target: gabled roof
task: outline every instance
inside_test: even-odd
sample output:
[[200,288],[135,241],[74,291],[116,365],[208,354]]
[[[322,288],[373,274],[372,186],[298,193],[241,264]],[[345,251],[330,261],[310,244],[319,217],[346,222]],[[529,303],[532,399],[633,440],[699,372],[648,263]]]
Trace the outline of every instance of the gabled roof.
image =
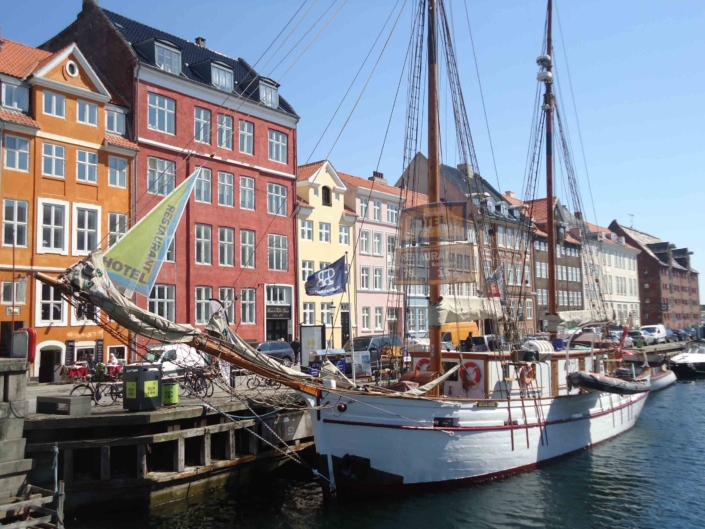
[[326,161],[327,160],[321,160],[314,162],[310,163],[299,166],[297,170],[297,180],[307,180],[317,173]]
[[320,171],[327,167],[327,172],[333,179],[335,183],[334,190],[340,193],[347,191],[345,184],[332,164],[328,159],[299,166],[297,172],[297,181],[302,183],[307,182],[312,185],[317,184],[315,182]]
[[0,73],[5,74],[20,79],[24,79],[32,73],[44,60],[49,58],[53,55],[52,53],[19,43],[8,39],[1,38],[2,46],[0,50]]
[[338,174],[345,183],[354,186],[354,187],[391,195],[395,197],[406,197],[406,201],[407,205],[420,205],[428,203],[428,196],[423,194],[408,190],[402,190],[398,187],[391,186],[368,180],[368,179],[340,172]]
[[[548,216],[548,205],[547,207],[548,202],[547,198],[542,198],[540,199],[530,200],[523,203],[529,207],[527,211],[531,212],[533,218],[537,221],[543,221],[547,220]],[[555,208],[558,201],[557,197],[553,197],[553,207]]]
[[[259,101],[259,94],[251,89],[258,84],[253,82],[249,90],[243,92],[258,75],[248,63],[241,58],[235,59],[163,31],[151,27],[108,10],[101,9],[109,20],[133,48],[138,59],[145,64],[157,66],[134,45],[154,39],[165,41],[180,50],[182,62],[182,75],[192,81],[209,86],[213,86],[200,76],[192,66],[205,61],[217,61],[231,68],[234,74],[235,92],[241,96],[256,102]],[[294,109],[285,99],[279,96],[279,110],[296,116]]]
[[[637,244],[639,249],[668,267],[669,263],[664,261],[656,254],[662,254],[666,251],[668,243],[655,236],[640,231],[633,228],[628,228],[619,224],[616,220],[610,225],[618,227],[614,229],[620,229]],[[688,270],[673,260],[670,264],[674,269]]]

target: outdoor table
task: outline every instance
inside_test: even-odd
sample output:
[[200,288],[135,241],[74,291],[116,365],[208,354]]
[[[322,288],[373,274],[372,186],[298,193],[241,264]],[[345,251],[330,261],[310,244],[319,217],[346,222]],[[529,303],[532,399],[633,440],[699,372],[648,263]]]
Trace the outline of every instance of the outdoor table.
[[107,364],[106,367],[108,368],[108,372],[109,376],[114,377],[116,377],[118,374],[122,372],[122,365],[118,364]]
[[76,365],[72,366],[68,366],[69,377],[72,378],[84,377],[87,376],[88,372],[87,366]]

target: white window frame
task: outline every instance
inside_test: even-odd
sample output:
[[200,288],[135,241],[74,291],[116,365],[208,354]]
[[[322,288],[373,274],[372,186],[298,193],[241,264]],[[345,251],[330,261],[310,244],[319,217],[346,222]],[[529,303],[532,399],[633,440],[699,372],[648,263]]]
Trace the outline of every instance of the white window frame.
[[[218,205],[221,206],[234,208],[234,174],[222,171],[218,171]],[[229,195],[229,204],[227,199]]]
[[[240,229],[240,246],[241,250],[240,255],[240,264],[241,268],[255,268],[256,260],[256,232],[253,230]],[[252,238],[251,243],[249,240],[250,234]]]
[[[235,228],[220,226],[218,230],[218,243],[219,247],[218,252],[220,266],[233,267],[235,266]],[[228,238],[227,234],[231,234]]]
[[[166,253],[165,252],[165,257],[164,261],[167,262],[175,262],[176,257],[175,244],[175,236],[173,236],[169,242]],[[170,258],[170,254],[172,254],[171,257],[173,258]]]
[[[207,325],[211,315],[210,300],[213,296],[213,289],[209,286],[195,286],[195,305],[194,320],[196,325]],[[202,316],[199,319],[199,308]]]
[[235,287],[219,287],[218,292],[218,298],[221,302],[223,306],[228,319],[229,324],[235,324],[235,319],[236,315],[235,310]]
[[[76,150],[76,181],[86,184],[92,184],[97,185],[98,181],[98,153],[92,151]],[[80,178],[80,169],[83,165],[85,169],[85,178]],[[94,171],[95,179],[91,179],[91,172]],[[84,160],[81,160],[82,155],[85,155]]]
[[381,201],[377,200],[373,200],[373,220],[377,221],[381,221],[381,209],[382,211]]
[[371,330],[370,325],[370,307],[362,307],[362,330],[366,331],[370,331]]
[[369,230],[361,230],[360,234],[359,247],[359,253],[369,255],[370,253],[370,246],[371,242],[370,237],[371,234]]
[[372,251],[373,255],[378,256],[384,256],[384,246],[383,242],[382,232],[373,232]]
[[72,229],[71,233],[72,237],[72,255],[79,256],[89,255],[92,250],[78,250],[78,231],[79,209],[84,210],[91,210],[96,212],[96,248],[101,247],[102,210],[101,206],[91,204],[77,203],[72,203]]
[[[126,117],[124,111],[113,108],[105,108],[105,130],[110,133],[125,136],[126,128]],[[111,129],[111,120],[113,122],[113,126]]]
[[272,129],[268,129],[268,159],[277,163],[288,164],[288,134]]
[[372,270],[370,266],[361,266],[360,285],[360,290],[371,290],[372,274]]
[[[4,168],[15,171],[28,173],[31,166],[29,153],[30,147],[30,142],[28,138],[7,134],[5,134],[4,151],[5,151],[4,162]],[[19,147],[12,149],[8,147],[9,140],[13,140],[16,142],[22,142],[26,143],[26,149]],[[16,164],[13,166],[8,164],[8,158],[10,153],[14,153]],[[23,158],[26,159],[27,168],[25,169],[21,168],[20,162]]]
[[229,150],[233,150],[233,137],[234,117],[224,114],[218,114],[217,131],[217,144],[219,148],[223,148]]
[[301,281],[306,282],[309,276],[315,272],[315,262],[312,260],[302,260],[301,265],[301,272],[302,270]]
[[[181,72],[181,52],[173,47],[167,46],[160,43],[155,43],[155,65],[162,70],[179,76]],[[160,62],[160,50],[162,57]]]
[[108,220],[108,237],[107,244],[108,248],[112,247],[115,244],[127,233],[127,226],[128,220],[126,214],[120,213],[110,212]]
[[173,161],[149,156],[147,162],[147,167],[148,171],[147,180],[147,193],[159,196],[168,196],[175,188],[175,164]]
[[[78,99],[76,103],[77,115],[77,123],[97,127],[98,125],[98,104],[87,101]],[[82,114],[85,114],[85,119],[82,119]]]
[[127,189],[127,171],[128,161],[124,158],[113,156],[109,156],[108,165],[108,185],[112,187]]
[[[176,102],[174,99],[158,94],[152,92],[148,92],[148,129],[157,131],[174,136],[175,134],[175,119]],[[160,116],[162,116],[164,128],[160,128]],[[152,122],[151,117],[152,111],[154,115],[154,122]]]
[[315,325],[315,312],[316,308],[315,306],[315,302],[303,302],[303,325]]
[[[3,81],[2,88],[2,107],[9,108],[25,112],[29,112],[29,90],[27,87],[16,84],[8,83],[7,81]],[[17,95],[19,90],[22,95],[23,101],[19,101]],[[12,91],[11,98],[7,93]]]
[[288,188],[282,185],[269,182],[267,184],[267,206],[268,214],[279,216],[288,216]]
[[287,272],[288,268],[289,253],[288,252],[288,237],[284,235],[274,234],[268,234],[268,270],[272,271]]
[[[375,266],[373,270],[373,290],[380,291],[384,291],[384,277],[385,273],[384,271],[384,267],[379,267]],[[377,283],[379,278],[379,284]]]
[[194,142],[210,145],[211,143],[211,120],[212,114],[211,110],[202,107],[194,106]]
[[195,202],[212,204],[212,172],[210,169],[203,167],[198,167],[200,170],[197,177],[194,190],[194,198]]
[[346,245],[346,246],[350,244],[350,235],[351,227],[349,226],[339,225],[339,244]]
[[234,74],[232,70],[211,63],[211,83],[217,88],[228,93],[232,92],[234,87]]
[[396,225],[398,222],[399,205],[395,204],[387,204],[387,221],[388,223]]
[[[21,281],[2,281],[0,287],[1,305],[26,305],[26,300],[27,288],[25,288],[24,294],[24,299],[20,299],[18,295],[18,291],[21,284]],[[11,298],[9,301],[5,300],[5,291],[6,285],[11,285],[10,288]]]
[[260,101],[266,106],[273,108],[278,108],[279,104],[279,100],[278,91],[277,87],[268,84],[261,81],[259,85],[259,91]]
[[254,123],[244,120],[239,120],[239,152],[243,154],[254,155]]
[[369,199],[367,198],[362,197],[361,199],[360,197],[360,218],[366,219],[369,207]]
[[313,241],[313,220],[301,219],[301,227],[300,236],[301,240],[308,241]]
[[331,224],[329,223],[319,222],[319,242],[327,243],[331,243]]
[[[212,265],[212,226],[207,224],[200,223],[196,223],[194,227],[194,260],[195,264],[200,265],[208,266]],[[199,250],[199,245],[201,252],[201,261],[198,260]]]
[[[66,150],[64,146],[47,142],[42,142],[42,160],[41,160],[42,176],[60,179],[65,179],[66,171]],[[51,166],[50,172],[46,172],[45,167],[45,162],[49,159]],[[57,166],[61,167],[61,174],[57,174]],[[50,153],[45,152],[49,147]]]
[[253,288],[241,288],[241,325],[256,325],[256,290]]
[[[65,119],[66,113],[66,99],[64,95],[45,90],[43,93],[42,109],[44,115],[56,117],[61,119]],[[49,111],[47,111],[47,99],[51,103]]]
[[382,330],[384,329],[384,320],[383,307],[375,307],[375,331]]
[[[240,208],[245,210],[254,211],[256,204],[256,198],[255,189],[256,187],[254,178],[245,176],[240,176]],[[251,197],[252,208],[243,206],[243,202],[250,202]]]
[[[68,320],[68,305],[63,296],[60,301],[51,300],[46,303],[59,304],[61,308],[61,319],[57,320],[42,320],[42,289],[45,284],[37,280],[35,282],[35,327],[47,327],[51,326],[60,327],[66,327]],[[53,293],[53,288],[47,285],[50,293]]]
[[[20,248],[28,248],[29,224],[29,202],[24,200],[7,198],[3,200],[2,225],[3,233],[2,242],[2,246]],[[5,228],[9,225],[13,227],[13,243],[9,244],[5,244]],[[23,222],[17,220],[19,207],[19,203],[23,203],[25,207],[25,221]],[[17,241],[18,227],[24,227],[24,244],[18,244]],[[6,219],[5,215],[8,206],[8,202],[13,202],[14,204],[12,208],[13,214],[13,219]]]
[[[51,254],[68,255],[68,242],[70,238],[70,219],[71,211],[69,202],[45,198],[38,198],[37,209],[37,223],[36,243],[37,247],[36,252],[39,254]],[[63,243],[62,248],[42,248],[43,238],[43,211],[44,205],[58,206],[63,207],[64,212],[63,227]]]

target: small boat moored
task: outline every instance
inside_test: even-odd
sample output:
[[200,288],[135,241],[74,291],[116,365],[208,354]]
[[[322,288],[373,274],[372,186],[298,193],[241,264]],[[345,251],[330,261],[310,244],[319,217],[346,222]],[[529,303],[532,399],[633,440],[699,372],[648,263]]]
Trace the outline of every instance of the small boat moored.
[[692,342],[684,352],[672,358],[670,363],[671,368],[678,378],[693,378],[705,376],[705,343],[701,342]]
[[645,372],[638,376],[634,376],[629,368],[620,368],[615,371],[615,376],[610,376],[600,373],[596,373],[583,371],[579,371],[568,374],[568,383],[570,387],[578,387],[588,391],[600,393],[604,392],[622,395],[630,395],[647,392],[651,390],[650,371],[647,367]]

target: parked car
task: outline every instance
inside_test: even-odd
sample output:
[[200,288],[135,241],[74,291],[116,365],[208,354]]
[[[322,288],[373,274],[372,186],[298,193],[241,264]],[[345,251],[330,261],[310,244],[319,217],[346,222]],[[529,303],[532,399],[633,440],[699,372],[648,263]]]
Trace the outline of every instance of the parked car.
[[667,334],[665,326],[662,324],[654,324],[652,325],[642,326],[641,329],[647,331],[653,335],[657,343],[667,343]]
[[635,342],[639,340],[643,341],[645,345],[651,345],[655,343],[655,339],[653,335],[647,331],[641,330],[633,330],[628,332],[628,336]]
[[151,365],[160,366],[164,376],[176,376],[181,375],[186,368],[199,367],[204,367],[210,364],[213,358],[209,355],[200,352],[194,348],[184,344],[166,344],[152,345],[148,346],[146,353],[141,356],[141,361],[131,365]]
[[[610,336],[612,340],[619,344],[622,338],[622,331],[618,332],[610,332]],[[629,336],[630,332],[625,339],[624,347],[628,347],[629,348],[634,347],[634,342],[631,336]]]
[[678,341],[685,341],[689,339],[689,338],[685,330],[681,329],[673,329],[672,331],[675,336],[676,336]]
[[495,351],[511,352],[511,346],[501,336],[498,344],[495,335],[481,335],[473,337],[473,350],[478,352]]
[[666,343],[678,342],[680,340],[679,339],[675,333],[671,330],[670,329],[666,329]]
[[[405,342],[405,346],[408,352],[426,352],[430,350],[430,338],[428,332],[417,332],[415,333],[409,333]],[[456,352],[457,350],[456,346],[448,339],[447,333],[443,333],[442,340],[442,350],[445,352]]]
[[294,351],[288,343],[284,341],[266,341],[259,344],[256,349],[265,354],[280,361],[286,365],[290,365],[294,363],[295,357]]

